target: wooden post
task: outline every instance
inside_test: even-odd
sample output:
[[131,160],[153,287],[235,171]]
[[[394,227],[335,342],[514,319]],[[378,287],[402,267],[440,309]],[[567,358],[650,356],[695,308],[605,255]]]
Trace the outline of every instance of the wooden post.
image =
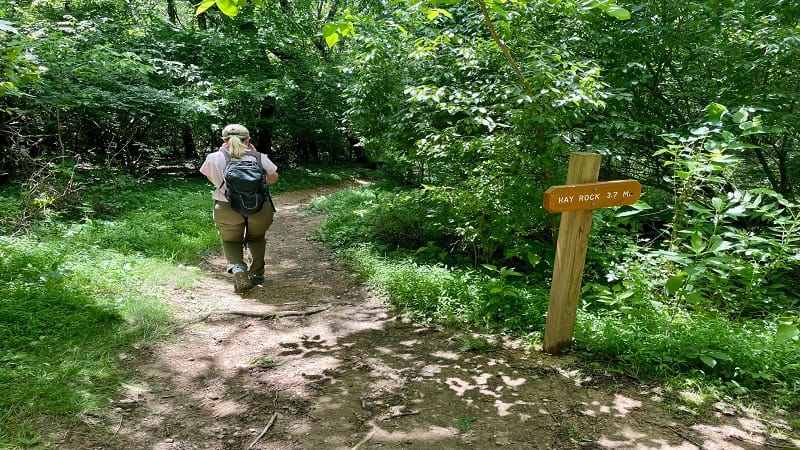
[[[559,354],[563,348],[571,345],[588,243],[592,222],[593,209],[588,210],[566,211],[562,213],[559,230],[553,276],[544,338],[543,351],[552,354]],[[568,185],[590,183],[598,181],[601,155],[588,153],[571,153],[566,181]]]

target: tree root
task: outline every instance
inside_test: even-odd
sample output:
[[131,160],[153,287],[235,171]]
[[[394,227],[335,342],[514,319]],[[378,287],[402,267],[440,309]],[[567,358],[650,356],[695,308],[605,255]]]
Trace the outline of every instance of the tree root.
[[256,444],[269,430],[275,421],[279,413],[275,412],[266,426],[250,445],[249,444],[248,450],[252,449]]
[[233,315],[257,318],[262,320],[275,319],[285,317],[310,316],[330,309],[333,306],[329,304],[318,307],[300,311],[291,311],[293,310],[283,311],[268,312],[253,310],[226,310],[212,311],[208,312],[199,318],[176,327],[176,331],[192,325],[206,321],[214,314],[227,315]]
[[298,316],[307,316],[322,312],[332,307],[332,305],[322,305],[324,306],[301,311],[280,311],[268,313],[250,310],[239,310],[217,311],[216,313],[221,314],[238,315],[246,317],[252,317],[264,319]]

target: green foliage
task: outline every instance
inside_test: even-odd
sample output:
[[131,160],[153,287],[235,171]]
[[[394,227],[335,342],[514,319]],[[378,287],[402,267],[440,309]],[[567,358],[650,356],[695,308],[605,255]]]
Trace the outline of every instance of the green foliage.
[[[673,159],[667,162],[673,171],[672,183],[675,191],[672,226],[669,249],[660,253],[675,266],[676,272],[665,284],[667,296],[698,309],[712,307],[735,316],[757,316],[763,314],[780,314],[798,309],[798,303],[781,301],[786,295],[785,279],[794,277],[800,264],[800,205],[795,205],[773,191],[765,189],[738,189],[729,180],[739,161],[737,156],[753,147],[743,143],[723,126],[722,117],[727,110],[720,105],[712,105],[710,122],[693,130],[690,136],[668,138],[674,143],[658,153],[669,153]],[[731,116],[743,136],[758,132],[758,118],[751,118],[744,109]]]
[[471,417],[461,417],[454,420],[455,423],[461,433],[465,433],[471,429],[472,425],[478,419],[475,417],[469,416]]
[[276,360],[271,356],[262,356],[252,360],[251,363],[259,368],[264,369],[269,369],[281,366],[281,365],[285,364],[286,360]]
[[[120,382],[119,355],[132,351],[132,346],[140,346],[168,336],[172,329],[171,318],[163,300],[164,290],[171,286],[188,287],[196,282],[199,269],[179,263],[198,263],[205,253],[219,245],[211,216],[210,186],[207,181],[178,179],[146,182],[122,178],[112,182],[83,182],[80,208],[63,207],[46,218],[35,218],[27,234],[0,240],[0,410],[4,419],[0,446],[14,446],[25,440],[32,442],[40,440],[41,426],[31,426],[46,416],[62,421],[89,412],[100,412]],[[0,194],[11,204],[26,199],[18,189],[5,189]],[[13,224],[13,218],[3,217],[2,223]]]
[[[315,201],[313,207],[326,213],[326,217],[315,236],[329,244],[341,249],[340,256],[370,283],[387,292],[397,306],[428,320],[440,320],[469,323],[494,330],[514,330],[528,332],[542,328],[546,309],[547,287],[539,284],[538,277],[526,277],[511,268],[487,265],[481,270],[472,269],[468,260],[463,260],[467,267],[445,266],[441,260],[457,262],[458,258],[431,242],[417,249],[398,248],[397,241],[382,240],[386,233],[385,215],[376,204],[376,197],[385,193],[372,187],[341,192],[329,197]],[[415,233],[415,229],[407,229],[408,223],[400,222],[396,228],[404,236]],[[403,211],[414,210],[404,199],[401,207]],[[380,249],[389,249],[391,257],[383,258],[377,255],[387,253]],[[412,237],[404,237],[411,242],[420,242]]]
[[614,26],[590,16],[566,26],[565,33],[576,36],[575,42],[603,68],[603,80],[616,89],[607,100],[604,112],[585,124],[587,133],[579,139],[598,151],[613,156],[603,163],[614,165],[608,169],[642,180],[648,185],[659,186],[666,172],[652,154],[660,145],[660,134],[679,133],[713,101],[728,105],[748,105],[759,112],[766,132],[750,136],[747,141],[760,147],[740,156],[744,163],[736,177],[744,185],[767,187],[791,199],[795,192],[798,154],[796,90],[790,87],[798,84],[798,10],[792,1],[775,0],[771,1],[715,2],[693,1],[673,4],[651,1],[639,3],[631,9],[632,19]]
[[470,335],[465,335],[459,336],[459,345],[461,351],[470,352],[482,352],[487,350],[491,348],[491,343],[486,339],[482,337],[477,337]]
[[54,243],[28,238],[0,239],[0,371],[0,409],[4,418],[0,446],[19,445],[21,439],[37,440],[38,431],[28,425],[40,416],[68,417],[105,408],[108,397],[119,384],[118,355],[135,343],[145,343],[165,336],[169,330],[169,319],[162,303],[156,301],[155,289],[179,271],[143,261],[124,260],[114,253],[92,251],[63,242]]
[[29,39],[21,35],[17,27],[12,22],[2,19],[6,15],[4,5],[0,11],[0,67],[4,68],[0,84],[0,99],[6,96],[19,94],[20,90],[37,81],[41,72],[37,66],[25,56],[25,50],[30,43]]
[[[715,217],[681,211],[673,205],[670,225],[653,238],[647,236],[646,223],[637,221],[654,208],[641,204],[629,209],[596,212],[592,241],[574,346],[588,359],[606,361],[616,368],[642,377],[680,380],[689,379],[731,395],[763,395],[766,380],[778,387],[774,394],[783,401],[796,394],[797,340],[797,303],[789,285],[760,283],[743,270],[749,264],[761,270],[772,270],[778,280],[795,276],[797,252],[794,207],[778,196],[761,192],[762,201],[747,200],[752,216],[737,214],[730,217],[721,214],[746,201],[745,194],[727,195],[717,186],[709,188],[717,169],[713,164],[695,164],[685,155],[675,155],[675,167],[700,167],[710,171],[698,176],[692,199],[712,205],[722,195],[726,206],[717,209],[716,229],[729,241],[740,235],[734,246],[718,245],[711,251],[692,251],[690,234],[680,233],[676,251],[662,250],[661,243],[670,244],[669,229],[713,228]],[[404,240],[418,244],[411,235],[422,232],[425,222],[402,219],[408,215],[424,215],[434,223],[451,215],[450,202],[431,202],[441,190],[401,190],[372,185],[315,200],[314,207],[326,214],[317,237],[339,249],[338,255],[370,284],[386,292],[395,305],[423,320],[538,337],[544,328],[551,267],[542,251],[532,252],[524,269],[486,263],[475,269],[468,258],[455,258],[455,247],[430,242],[417,249],[397,245]],[[704,266],[716,269],[715,258],[728,257],[724,273],[693,272],[692,284],[674,276],[678,272]],[[733,141],[726,144],[729,151],[745,150]],[[774,259],[762,257],[774,252]]]
[[576,345],[591,359],[610,362],[613,366],[639,377],[674,380],[676,384],[688,378],[717,385],[719,389],[734,395],[749,393],[774,396],[785,403],[798,394],[800,386],[797,381],[800,358],[796,343],[776,340],[775,329],[768,323],[750,322],[739,324],[714,315],[686,314],[677,309],[637,308],[636,312],[627,314],[602,314],[580,313],[575,330]]
[[234,17],[222,16],[216,8],[193,18],[186,2],[175,2],[165,18],[163,9],[111,0],[102,2],[79,2],[24,5],[0,12],[4,25],[0,30],[0,62],[8,63],[0,91],[0,175],[22,180],[33,173],[29,159],[48,161],[58,158],[137,174],[177,156],[195,160],[200,152],[219,145],[218,130],[227,122],[245,123],[251,129],[257,147],[270,153],[279,163],[351,159],[339,117],[343,108],[331,53],[324,47],[315,24],[324,22],[323,12],[310,4],[298,5],[295,10],[251,8],[241,1],[211,2],[231,16],[246,7],[249,14]]

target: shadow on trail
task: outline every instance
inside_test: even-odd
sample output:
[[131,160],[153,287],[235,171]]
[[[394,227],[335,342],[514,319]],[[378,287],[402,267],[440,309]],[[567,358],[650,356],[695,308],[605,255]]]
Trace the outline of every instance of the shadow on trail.
[[307,389],[295,398],[301,398],[308,409],[287,428],[275,431],[259,448],[348,449],[360,444],[362,448],[420,449],[477,448],[481,449],[503,447],[520,449],[619,448],[674,449],[681,448],[760,448],[760,443],[745,426],[724,429],[706,425],[688,429],[674,423],[655,405],[648,405],[619,389],[614,378],[596,379],[557,368],[557,361],[546,361],[540,354],[527,357],[520,352],[499,350],[480,353],[461,352],[458,336],[387,317],[384,310],[343,305],[328,315],[328,327],[318,327],[313,335],[303,334],[266,351],[261,355],[282,365],[249,371],[253,380],[279,389],[280,381],[295,376],[302,367]]
[[499,344],[479,353],[464,350],[458,333],[413,323],[395,315],[380,297],[369,291],[329,258],[329,250],[307,239],[320,218],[302,214],[302,201],[291,201],[279,196],[279,214],[269,234],[267,283],[240,297],[233,294],[220,257],[210,260],[209,275],[195,288],[175,299],[187,324],[172,343],[154,347],[134,362],[136,372],[113,411],[89,435],[72,434],[60,448],[154,449],[249,449],[276,450],[405,449],[409,450],[468,449],[753,449],[765,446],[763,424],[709,412],[709,425],[697,417],[669,416],[659,404],[658,389],[603,375],[588,375],[572,369],[568,357],[556,358]]

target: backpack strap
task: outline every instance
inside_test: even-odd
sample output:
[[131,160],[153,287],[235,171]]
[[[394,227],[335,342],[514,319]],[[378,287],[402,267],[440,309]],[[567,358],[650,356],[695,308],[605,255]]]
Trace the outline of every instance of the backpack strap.
[[259,152],[252,150],[247,150],[246,154],[255,158],[259,164],[259,166],[264,173],[266,172],[264,168],[263,169],[262,159],[261,161],[262,154]]
[[266,194],[268,200],[273,211],[273,213],[277,211],[273,200],[271,196],[270,189],[268,184],[266,184],[266,177],[267,173],[266,169],[264,169],[262,161],[262,153],[248,149],[247,154],[256,158],[260,169],[265,178]]
[[225,185],[225,180],[224,176],[225,170],[230,162],[231,161],[231,157],[229,153],[226,149],[222,148],[221,147],[220,151],[223,155],[225,159],[225,165],[223,169],[223,173],[222,180],[221,184],[217,188],[220,189]]

